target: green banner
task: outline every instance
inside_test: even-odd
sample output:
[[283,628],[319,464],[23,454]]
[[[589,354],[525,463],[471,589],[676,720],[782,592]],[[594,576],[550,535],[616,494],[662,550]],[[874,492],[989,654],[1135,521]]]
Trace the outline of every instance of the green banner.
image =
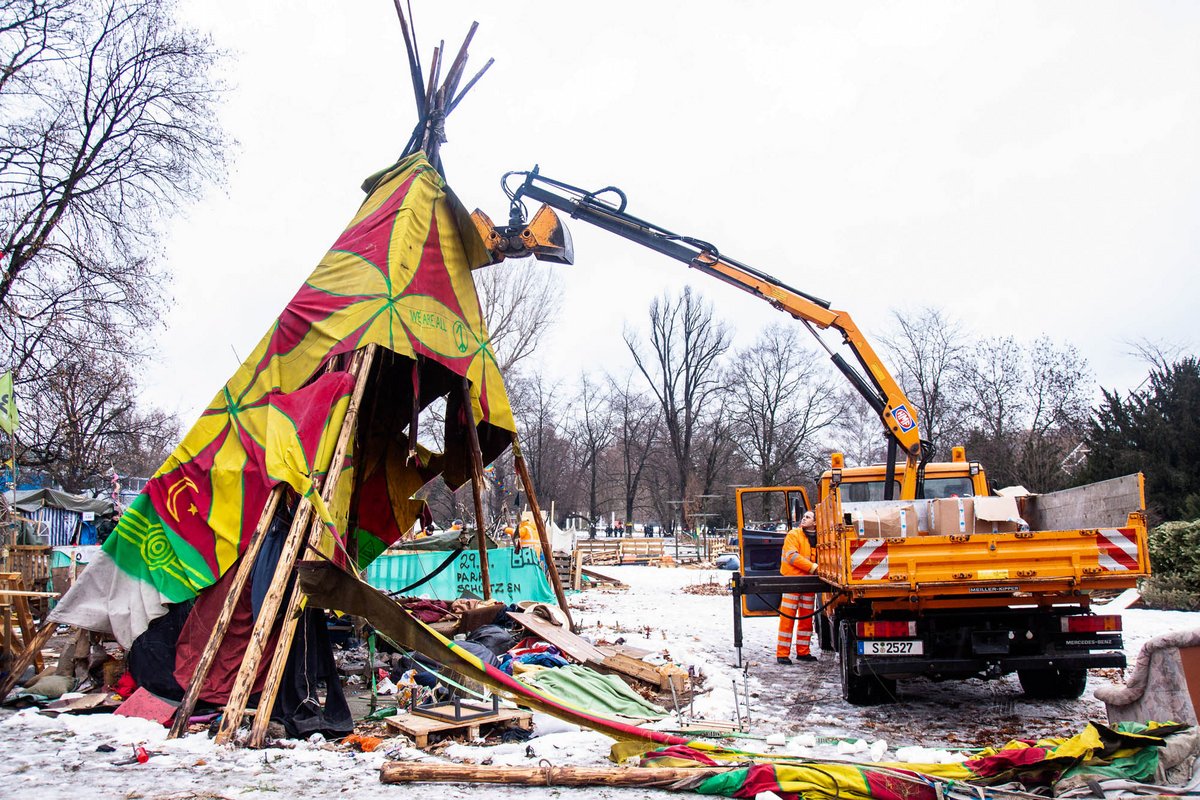
[[0,375],[0,429],[12,436],[19,423],[12,372],[7,371]]
[[[529,548],[518,549],[503,547],[488,551],[488,563],[492,597],[508,604],[527,600],[557,604],[540,554]],[[367,567],[367,583],[384,592],[399,591],[421,579],[442,564],[451,553],[444,551],[427,552],[383,553]],[[450,601],[460,598],[467,592],[482,598],[482,581],[478,551],[463,551],[453,562],[435,577],[410,591],[411,595]]]

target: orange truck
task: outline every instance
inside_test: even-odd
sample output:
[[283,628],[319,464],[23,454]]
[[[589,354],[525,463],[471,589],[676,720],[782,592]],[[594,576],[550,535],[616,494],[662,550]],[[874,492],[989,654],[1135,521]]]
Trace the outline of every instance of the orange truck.
[[801,487],[767,487],[737,490],[741,571],[734,579],[734,643],[740,653],[742,616],[775,616],[782,591],[806,591],[820,594],[815,627],[822,650],[837,652],[844,700],[861,705],[894,701],[897,679],[925,676],[934,679],[997,678],[1015,671],[1027,695],[1038,698],[1076,698],[1085,690],[1088,668],[1125,667],[1120,615],[1095,613],[1091,603],[1096,592],[1110,593],[1130,588],[1149,573],[1143,481],[1139,474],[1041,495],[1005,497],[992,494],[984,469],[955,447],[951,461],[927,465],[924,499],[907,501],[882,501],[886,469],[882,465],[848,468],[836,452],[820,480],[815,511],[818,529],[818,576],[786,579],[777,570],[784,531],[809,505]]
[[[1039,697],[1077,697],[1084,691],[1088,668],[1125,666],[1119,616],[1092,613],[1093,592],[1127,589],[1149,573],[1142,478],[1136,475],[1044,495],[997,496],[981,466],[955,447],[949,462],[931,462],[932,447],[920,437],[917,411],[848,313],[728,256],[706,240],[675,233],[626,212],[627,196],[611,185],[592,192],[542,175],[537,170],[507,173],[500,182],[510,201],[508,226],[497,226],[480,210],[471,215],[492,260],[530,256],[556,263],[574,263],[573,241],[554,209],[686,264],[691,269],[757,297],[804,325],[881,420],[888,454],[883,465],[847,468],[837,453],[817,487],[818,575],[780,576],[779,557],[784,535],[812,505],[801,487],[761,487],[736,491],[741,567],[734,577],[734,641],[740,664],[743,616],[777,615],[781,592],[816,592],[822,595],[815,624],[824,650],[838,650],[844,698],[857,705],[893,700],[897,678],[994,678],[1016,671],[1027,694]],[[822,336],[834,331],[852,356],[847,360]],[[526,199],[544,204],[526,219]]]

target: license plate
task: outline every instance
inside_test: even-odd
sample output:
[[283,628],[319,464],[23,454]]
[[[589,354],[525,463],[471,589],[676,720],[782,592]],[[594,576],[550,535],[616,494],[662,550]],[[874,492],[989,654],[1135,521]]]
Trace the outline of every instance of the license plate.
[[862,640],[857,643],[857,650],[859,654],[873,656],[892,656],[923,655],[923,641],[919,640]]

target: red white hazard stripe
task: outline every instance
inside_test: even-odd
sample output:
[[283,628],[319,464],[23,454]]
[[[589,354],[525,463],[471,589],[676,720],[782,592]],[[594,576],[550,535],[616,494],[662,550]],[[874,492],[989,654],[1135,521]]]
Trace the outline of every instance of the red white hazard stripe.
[[858,580],[883,580],[887,578],[889,573],[887,542],[883,539],[863,539],[854,541],[851,546],[851,568],[852,578]]
[[1096,536],[1098,551],[1098,563],[1101,570],[1113,572],[1137,570],[1139,565],[1136,533],[1134,529],[1123,528],[1121,529],[1100,529]]

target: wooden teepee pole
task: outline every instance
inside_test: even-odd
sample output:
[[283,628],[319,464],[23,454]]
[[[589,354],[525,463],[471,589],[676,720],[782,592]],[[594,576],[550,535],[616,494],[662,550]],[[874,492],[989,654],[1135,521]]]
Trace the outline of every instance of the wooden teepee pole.
[[672,789],[674,784],[684,781],[690,782],[728,772],[732,767],[658,768],[600,766],[594,767],[561,766],[515,767],[482,766],[471,764],[435,764],[423,762],[388,762],[381,767],[380,782],[389,784],[422,782],[479,783],[531,786],[621,786],[647,789],[651,788]]
[[574,627],[559,574],[554,566],[552,545],[549,538],[529,472],[522,454],[517,435],[514,430],[512,442],[515,469],[520,477],[528,499],[545,560],[546,569],[560,607],[567,617],[572,631]]
[[[282,625],[278,641],[259,700],[258,711],[253,719],[248,745],[258,749],[264,744],[272,712],[278,695],[300,615],[303,596],[298,584],[293,584],[282,618]],[[328,506],[334,499],[345,463],[346,452],[357,428],[362,396],[376,353],[376,345],[372,344],[367,347],[357,374],[356,384],[330,467],[322,489],[322,497]],[[323,524],[314,518],[307,537],[308,546],[318,548],[323,532]]]
[[[236,679],[225,707],[225,713],[216,737],[217,744],[227,744],[240,725],[271,631],[274,627],[297,556],[305,541],[319,537],[320,523],[314,521],[311,503],[302,497],[291,527],[282,548],[273,578],[262,604]],[[354,352],[350,370],[355,377],[355,385],[334,452],[326,484],[330,496],[345,462],[345,454],[356,427],[358,411],[377,346],[371,343],[365,349]],[[287,617],[276,650],[277,654],[286,639],[289,646],[295,623],[294,617]],[[269,717],[272,708],[261,699],[256,715]],[[310,522],[314,531],[310,533]]]
[[491,596],[489,567],[486,543],[485,526],[482,498],[482,491],[484,479],[482,455],[474,413],[469,380],[464,376],[462,382],[469,445],[471,452],[472,486],[476,520],[476,531],[481,573],[483,599],[489,600]]
[[221,610],[198,662],[182,702],[176,714],[167,738],[174,739],[186,732],[189,719],[193,713],[206,680],[230,625],[237,603],[253,570],[253,566],[282,496],[287,489],[281,484],[273,489],[269,496],[228,590]]

